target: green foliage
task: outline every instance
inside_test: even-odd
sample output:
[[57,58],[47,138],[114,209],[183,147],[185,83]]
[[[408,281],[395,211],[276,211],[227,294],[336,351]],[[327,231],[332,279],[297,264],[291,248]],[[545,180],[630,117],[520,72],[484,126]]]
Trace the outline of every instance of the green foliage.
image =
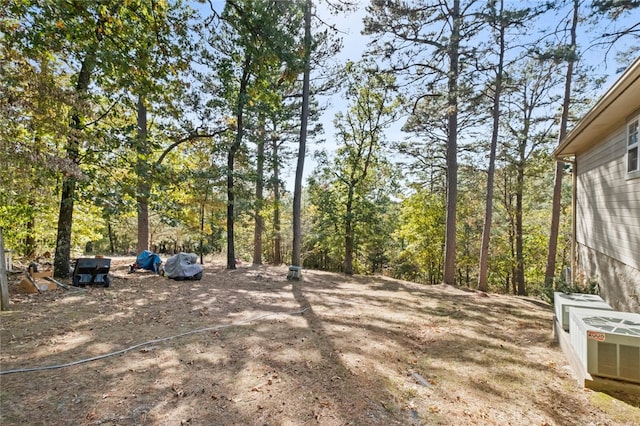
[[459,173],[458,214],[460,218],[457,223],[457,237],[458,247],[457,254],[458,284],[469,287],[474,286],[477,280],[479,264],[480,240],[483,226],[484,198],[477,195],[486,192],[486,183],[483,176],[466,167],[462,167]]
[[[395,81],[391,75],[370,72],[371,64],[365,62],[358,64],[348,63],[345,69],[346,95],[351,102],[349,109],[345,114],[338,113],[334,121],[340,145],[332,159],[320,154],[319,179],[310,181],[310,201],[318,207],[314,214],[316,226],[323,230],[320,234],[327,234],[325,223],[335,227],[332,239],[342,249],[343,271],[348,274],[358,271],[379,270],[387,258],[384,246],[376,246],[374,241],[376,234],[371,232],[372,224],[377,223],[389,231],[385,218],[389,211],[379,209],[379,205],[389,205],[388,201],[395,179],[391,165],[384,157],[386,145],[383,131],[395,118],[399,100],[394,94]],[[338,258],[332,249],[325,247],[321,250],[314,241],[314,247],[326,264],[335,267]]]
[[[46,164],[36,174],[22,176],[22,186],[52,187],[58,177],[75,179],[80,194],[67,194],[77,201],[76,211],[82,212],[73,226],[72,245],[81,248],[86,240],[96,238],[96,227],[92,204],[103,207],[108,218],[127,205],[126,196],[135,196],[134,187],[121,172],[123,165],[130,169],[131,162],[123,163],[121,159],[131,155],[124,149],[132,124],[126,96],[133,91],[149,94],[154,101],[167,103],[167,94],[175,94],[177,75],[185,70],[190,58],[184,56],[188,51],[186,22],[191,12],[182,6],[180,1],[166,2],[131,1],[127,2],[90,2],[26,1],[12,3],[1,24],[12,37],[2,38],[2,49],[7,52],[18,52],[2,76],[3,82],[17,83],[19,77],[23,83],[6,86],[17,94],[9,99],[22,99],[20,103],[12,101],[2,110],[14,111],[17,116],[34,118],[30,121],[14,120],[12,133],[21,132],[24,136],[23,141],[9,140],[23,144],[26,149],[18,151],[20,157]],[[69,115],[73,115],[74,126],[69,125]],[[42,181],[48,171],[50,181]],[[33,220],[27,219],[28,226],[34,226]],[[60,196],[50,191],[48,197]],[[42,198],[36,198],[36,203],[42,203]],[[12,198],[9,203],[20,201]]]
[[[304,247],[305,257],[303,266],[334,271],[343,271],[345,239],[345,222],[347,217],[346,198],[343,185],[331,175],[327,168],[309,180],[308,198],[305,215],[310,221],[308,231],[305,232]],[[379,273],[388,268],[392,261],[397,244],[390,236],[394,231],[397,221],[397,205],[389,196],[391,187],[380,186],[377,191],[373,191],[366,197],[358,198],[351,212],[351,218],[354,224],[354,272],[363,273]]]
[[548,286],[541,291],[539,295],[544,300],[554,305],[555,298],[554,297],[554,292],[571,293],[594,294],[598,294],[599,288],[599,282],[592,280],[585,284],[578,284],[566,281],[564,273],[560,278],[555,280],[553,287]]
[[336,188],[331,184],[331,176],[326,173],[326,168],[321,176],[313,177],[308,180],[308,200],[305,215],[311,222],[310,230],[305,235],[303,246],[305,257],[303,266],[307,267],[337,271],[341,270],[343,258],[344,237],[342,229],[344,228],[344,204],[340,202],[340,195]]
[[591,6],[594,13],[599,14],[606,15],[610,18],[615,20],[624,14],[640,7],[640,1],[636,0],[592,0]]
[[400,204],[399,224],[395,236],[400,245],[400,251],[393,263],[392,275],[397,278],[410,279],[429,284],[440,282],[442,275],[443,261],[445,216],[444,199],[440,196],[436,195],[425,190],[418,190],[403,200]]
[[[229,1],[208,16],[197,16],[184,1],[104,1],[23,0],[6,3],[0,23],[0,170],[0,220],[7,246],[19,256],[33,257],[55,249],[62,182],[72,178],[76,184],[71,242],[73,256],[80,255],[90,241],[96,253],[135,251],[138,205],[142,197],[149,207],[151,246],[217,252],[225,248],[228,152],[238,142],[233,172],[237,257],[249,260],[253,247],[253,216],[257,210],[264,217],[263,258],[273,260],[277,236],[281,237],[281,256],[291,252],[291,194],[284,192],[282,180],[300,134],[300,79],[303,68],[303,1]],[[461,41],[458,87],[453,91],[446,83],[450,24],[449,3],[372,1],[364,30],[376,36],[368,62],[348,62],[339,74],[330,74],[350,105],[335,116],[335,155],[322,154],[307,186],[304,225],[304,267],[344,270],[347,250],[351,251],[353,272],[384,273],[425,283],[439,283],[442,277],[445,216],[449,95],[458,97],[458,138],[457,283],[467,286],[475,282],[483,213],[487,105],[492,101],[494,74],[481,47],[491,29],[486,23],[507,19],[520,20],[525,12],[540,20],[552,14],[543,7],[495,16],[496,2],[466,2],[468,14],[458,20],[465,37]],[[518,43],[532,41],[507,53],[493,223],[489,262],[490,291],[517,292],[516,271],[522,265],[522,279],[529,294],[542,295],[550,291],[543,285],[554,158],[550,154],[557,141],[555,121],[565,61],[582,57],[581,50],[568,47],[562,35],[545,29],[557,41],[550,45],[518,35]],[[607,21],[612,29],[601,43],[637,36],[637,28],[623,28],[616,19],[637,11],[638,2],[592,1],[593,18]],[[578,119],[594,101],[593,94],[601,78],[594,70],[580,67],[573,89],[571,117]],[[314,62],[335,52],[330,31],[314,30]],[[557,262],[565,267],[569,262],[570,220],[562,220]],[[403,129],[411,138],[386,141],[385,128],[402,113],[406,118]],[[146,136],[137,127],[137,100],[143,98],[149,120]],[[256,171],[255,145],[265,145],[265,170],[261,177]],[[570,218],[570,182],[563,183],[563,216]],[[256,181],[265,183],[265,200],[255,199]],[[399,175],[406,176],[404,197],[397,199]],[[316,77],[326,77],[332,67],[316,67]],[[319,103],[312,104],[311,118],[320,117]],[[280,231],[276,231],[276,210],[280,216]],[[559,290],[576,290],[558,282]],[[380,70],[387,63],[392,74]],[[529,30],[525,22],[517,31]]]

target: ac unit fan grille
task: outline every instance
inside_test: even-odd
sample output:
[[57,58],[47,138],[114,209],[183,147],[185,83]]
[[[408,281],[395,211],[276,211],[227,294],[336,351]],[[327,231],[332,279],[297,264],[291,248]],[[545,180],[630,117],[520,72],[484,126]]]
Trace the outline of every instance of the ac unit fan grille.
[[626,345],[619,345],[620,369],[620,377],[631,380],[640,381],[640,348]]
[[618,345],[609,343],[599,342],[598,347],[598,373],[609,376],[618,376],[617,347]]
[[632,336],[640,336],[640,323],[619,318],[600,316],[594,316],[594,317],[583,318],[584,323],[610,333],[620,334]]

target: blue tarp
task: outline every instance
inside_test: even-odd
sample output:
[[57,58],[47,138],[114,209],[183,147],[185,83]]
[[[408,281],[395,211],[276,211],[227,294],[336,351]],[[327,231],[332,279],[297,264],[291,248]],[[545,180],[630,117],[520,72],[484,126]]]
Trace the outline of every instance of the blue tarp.
[[160,269],[160,265],[162,262],[159,255],[148,250],[144,250],[137,256],[135,264],[135,269],[142,269],[152,271],[158,273]]

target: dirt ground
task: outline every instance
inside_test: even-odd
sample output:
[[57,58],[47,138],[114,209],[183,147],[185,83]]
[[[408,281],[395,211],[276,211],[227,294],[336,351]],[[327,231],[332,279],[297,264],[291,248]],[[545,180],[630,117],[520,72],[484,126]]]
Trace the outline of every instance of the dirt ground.
[[552,337],[552,308],[539,300],[481,293],[447,286],[427,286],[381,277],[347,276],[304,269],[302,282],[286,281],[287,267],[241,266],[235,271],[225,270],[221,262],[207,262],[202,281],[174,281],[146,272],[126,273],[132,258],[113,258],[110,287],[90,286],[81,291],[56,290],[34,295],[14,294],[19,275],[10,276],[11,310],[0,314],[0,424],[5,425],[520,425],[640,425],[640,404],[632,398],[616,398],[581,388],[572,377],[565,358]]

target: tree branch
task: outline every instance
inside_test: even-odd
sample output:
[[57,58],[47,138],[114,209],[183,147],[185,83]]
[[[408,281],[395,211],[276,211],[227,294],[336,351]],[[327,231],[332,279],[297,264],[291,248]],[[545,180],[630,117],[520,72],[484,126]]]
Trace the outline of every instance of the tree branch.
[[160,165],[167,155],[175,148],[181,144],[185,142],[211,137],[217,136],[226,132],[229,129],[225,127],[226,128],[219,129],[213,132],[209,133],[201,133],[196,129],[195,131],[184,137],[175,141],[165,149],[156,162],[156,165]]

